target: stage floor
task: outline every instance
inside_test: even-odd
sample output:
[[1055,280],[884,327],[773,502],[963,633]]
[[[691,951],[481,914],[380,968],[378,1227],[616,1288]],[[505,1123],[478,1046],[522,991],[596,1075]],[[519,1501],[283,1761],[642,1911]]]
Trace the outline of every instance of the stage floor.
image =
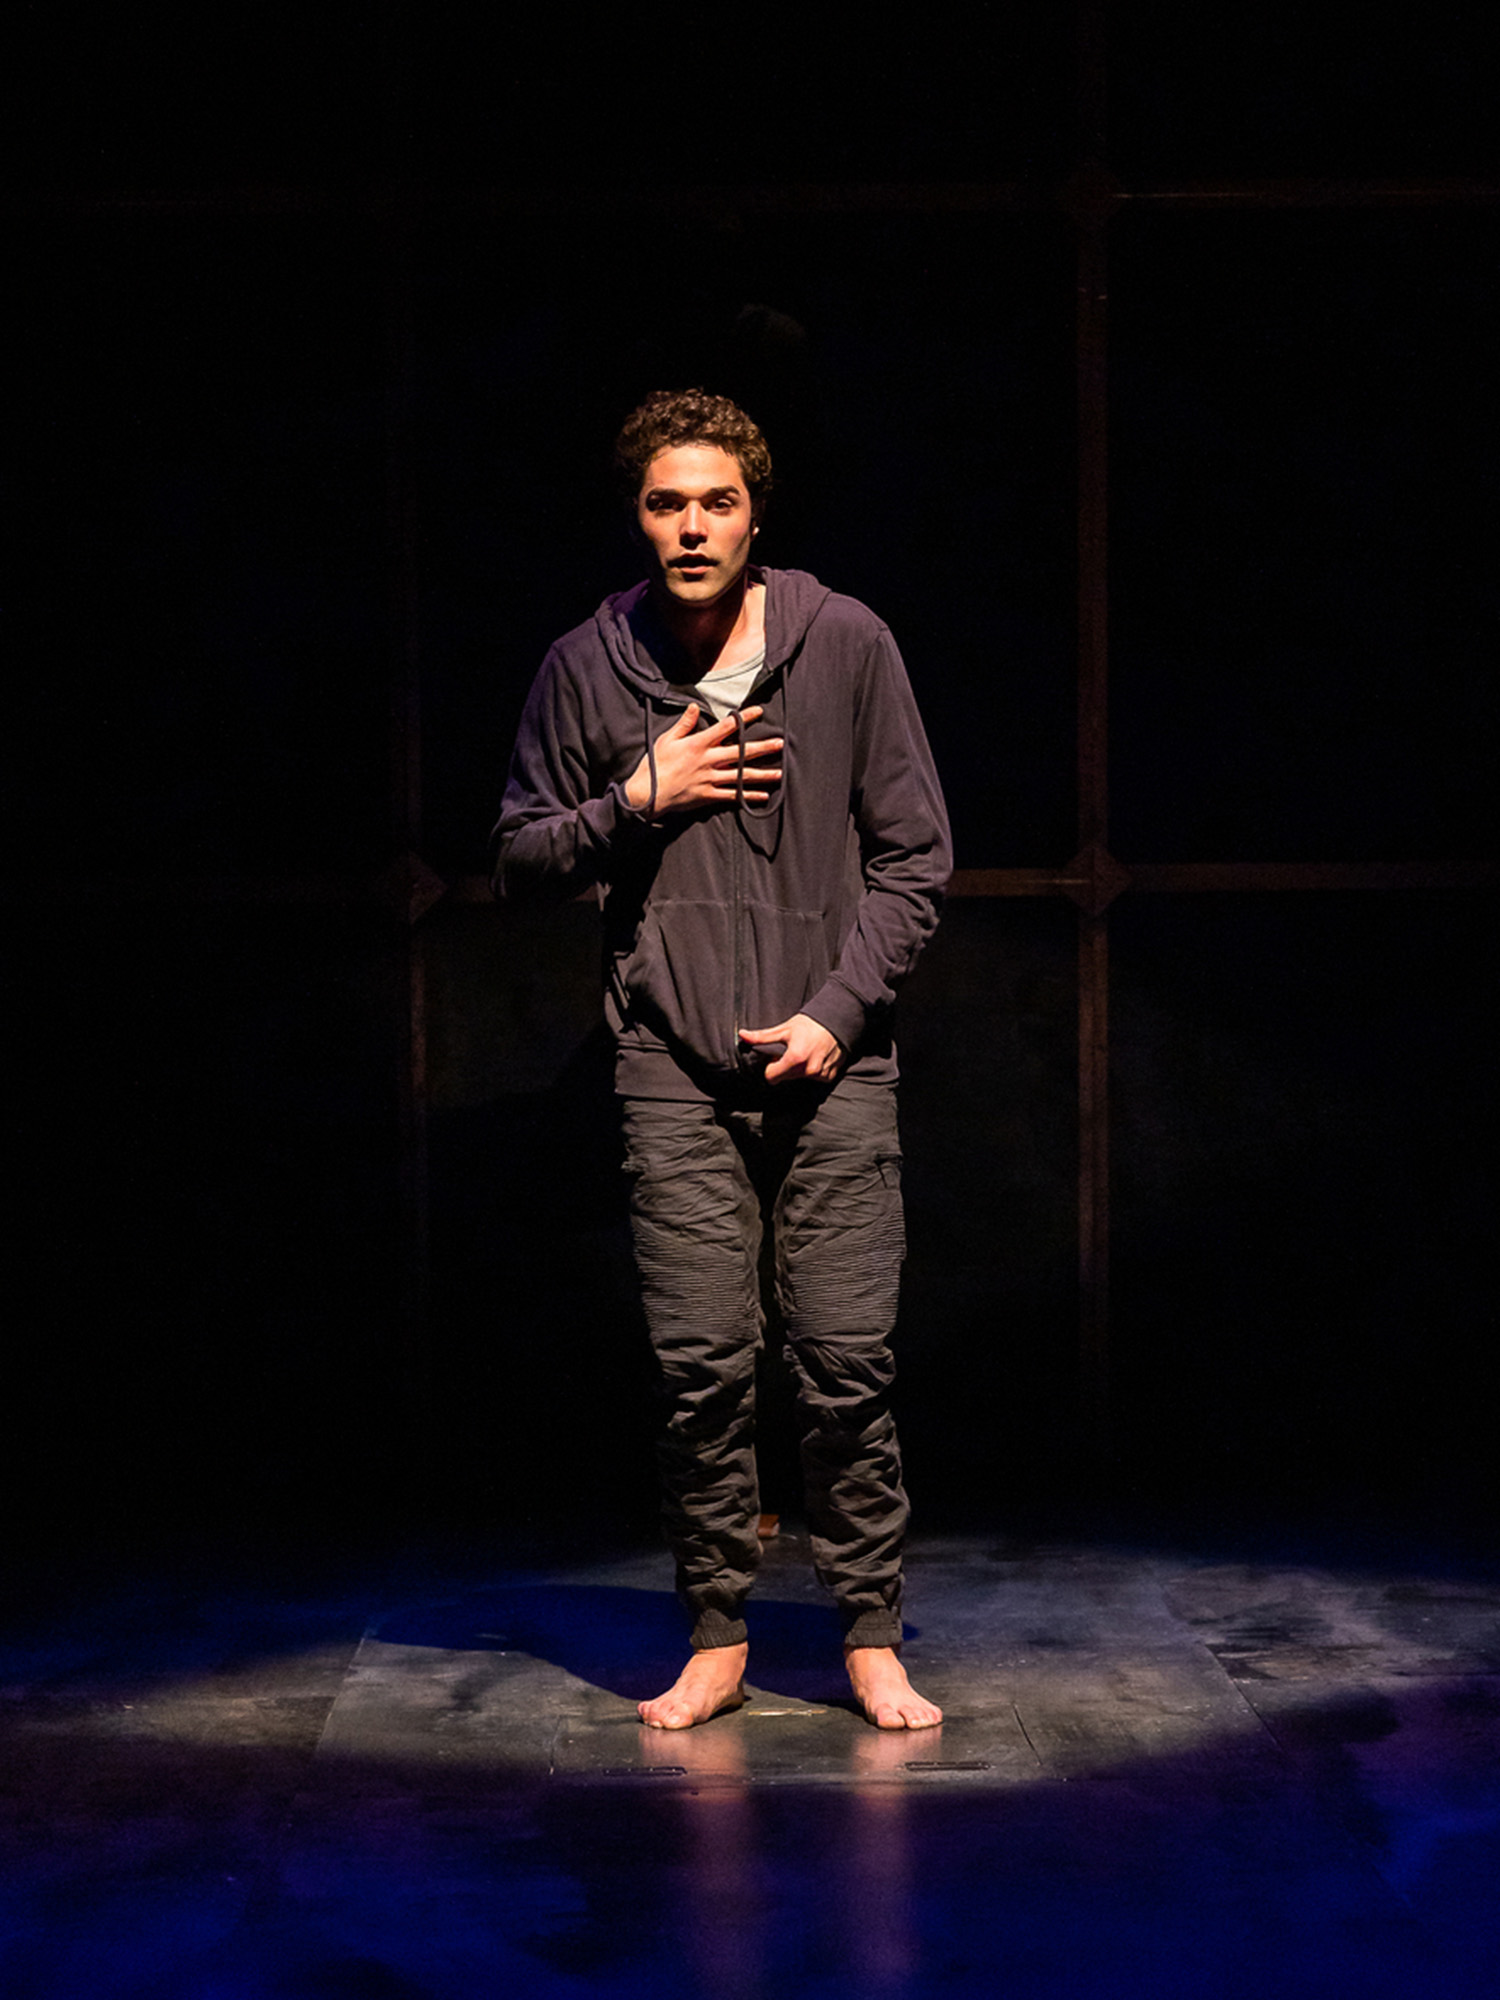
[[298,1996],[801,1996],[1002,1995],[1371,2000],[1500,1992],[1500,1579],[1473,1564],[1202,1553],[1101,1541],[927,1540],[912,1549],[905,1656],[915,1682],[946,1708],[942,1730],[886,1735],[856,1716],[839,1668],[837,1625],[809,1575],[806,1542],[790,1531],[770,1546],[753,1609],[750,1698],[743,1709],[689,1733],[642,1730],[633,1704],[676,1674],[682,1629],[659,1554],[498,1571],[412,1566],[330,1592],[125,1583],[8,1646],[0,1658],[1,1988],[9,1996]]

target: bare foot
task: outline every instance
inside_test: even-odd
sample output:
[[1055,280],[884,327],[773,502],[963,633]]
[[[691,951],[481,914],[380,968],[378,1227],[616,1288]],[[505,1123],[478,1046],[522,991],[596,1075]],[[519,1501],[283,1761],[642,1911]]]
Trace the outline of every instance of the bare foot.
[[868,1720],[883,1730],[934,1728],[942,1723],[942,1710],[912,1689],[906,1672],[892,1647],[857,1647],[845,1649],[845,1659],[853,1691]]
[[734,1646],[696,1650],[675,1684],[660,1697],[638,1704],[639,1717],[647,1726],[662,1729],[686,1729],[744,1704],[743,1678],[748,1655],[747,1643]]

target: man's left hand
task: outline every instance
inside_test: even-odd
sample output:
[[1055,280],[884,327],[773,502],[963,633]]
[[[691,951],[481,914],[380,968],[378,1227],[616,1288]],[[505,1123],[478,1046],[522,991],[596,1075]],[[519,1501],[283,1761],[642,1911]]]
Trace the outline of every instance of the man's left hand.
[[765,1081],[810,1080],[832,1082],[838,1077],[847,1059],[847,1050],[828,1030],[805,1014],[798,1013],[783,1022],[761,1030],[740,1030],[740,1039],[751,1045],[784,1044],[784,1051],[765,1069]]

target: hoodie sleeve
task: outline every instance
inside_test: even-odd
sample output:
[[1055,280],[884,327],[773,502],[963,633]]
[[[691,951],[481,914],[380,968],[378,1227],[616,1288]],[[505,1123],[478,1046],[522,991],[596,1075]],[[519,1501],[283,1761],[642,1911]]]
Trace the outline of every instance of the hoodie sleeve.
[[855,1049],[872,1019],[891,1005],[898,987],[934,931],[952,868],[951,838],[941,788],[904,666],[890,632],[881,624],[867,652],[854,691],[852,808],[860,845],[863,891],[833,972],[801,1010],[829,1030],[846,1048]]
[[591,751],[584,688],[557,648],[553,648],[534,684],[523,712],[499,820],[491,836],[494,892],[503,900],[562,901],[609,879],[617,857],[649,838],[650,821],[626,802],[623,782],[609,779],[601,762]]

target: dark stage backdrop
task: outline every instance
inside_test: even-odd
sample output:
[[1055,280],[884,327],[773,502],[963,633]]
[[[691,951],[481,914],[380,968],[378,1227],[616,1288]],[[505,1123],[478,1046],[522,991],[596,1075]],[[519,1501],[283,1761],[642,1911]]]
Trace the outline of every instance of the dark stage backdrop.
[[[646,389],[700,379],[745,401],[770,433],[780,482],[763,552],[870,601],[899,636],[950,792],[961,869],[1058,868],[1076,848],[1076,219],[1112,185],[1126,195],[1110,223],[1111,850],[1125,863],[1472,861],[1493,854],[1496,202],[1476,17],[1431,9],[1347,36],[1291,10],[1120,9],[1106,38],[1108,183],[1065,9],[975,7],[942,39],[828,17],[757,59],[753,92],[661,87],[662,49],[621,30],[583,66],[555,9],[488,65],[456,15],[320,13],[316,22],[36,27],[8,124],[4,579],[11,1155],[6,1463],[18,1540],[188,1532],[304,1537],[425,1523],[514,1533],[561,1521],[639,1529],[651,1509],[642,1354],[630,1296],[589,907],[515,920],[472,900],[523,694],[548,642],[636,572],[605,478],[612,429]],[[1493,1475],[1491,889],[1123,896],[1113,924],[1113,1493],[1213,1529],[1263,1510],[1477,1522]],[[1078,1429],[1076,910],[1057,898],[957,898],[903,1005],[910,1258],[902,1351],[907,1456],[924,1520],[1001,1519],[1082,1493],[1095,1472]],[[405,1090],[412,951],[425,977],[427,1070],[419,1103]],[[412,923],[397,859],[409,849],[445,890]],[[774,1497],[796,1499],[776,1425],[766,1447]]]

